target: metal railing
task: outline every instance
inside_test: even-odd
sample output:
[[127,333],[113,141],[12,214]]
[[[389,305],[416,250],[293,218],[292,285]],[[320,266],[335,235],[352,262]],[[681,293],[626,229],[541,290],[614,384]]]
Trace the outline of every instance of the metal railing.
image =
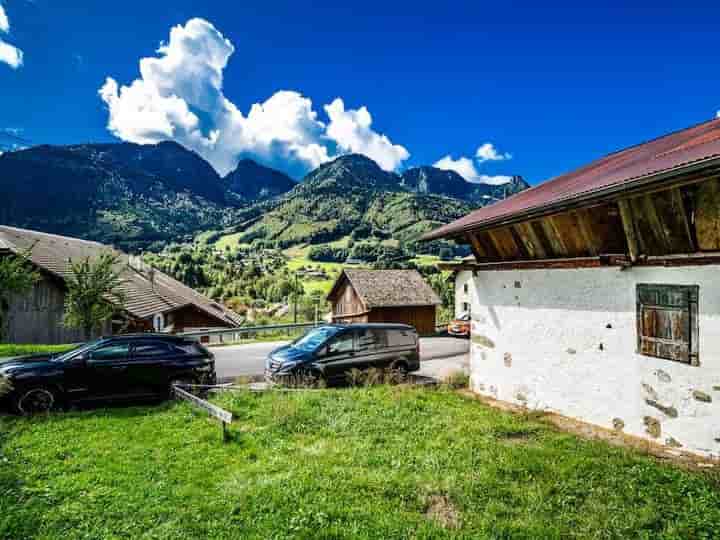
[[[199,330],[181,333],[185,337],[195,338],[202,343],[210,345],[241,344],[248,341],[255,341],[259,339],[275,338],[279,341],[292,338],[311,328],[327,324],[324,320],[319,322],[295,323],[231,328]],[[444,332],[449,322],[441,322],[435,325],[436,333]]]
[[179,334],[186,337],[194,338],[204,344],[217,345],[236,343],[241,343],[245,341],[252,341],[261,338],[277,337],[278,340],[288,339],[301,333],[307,329],[326,324],[323,320],[317,322],[280,324],[274,325],[252,326],[233,328],[199,330],[181,333]]

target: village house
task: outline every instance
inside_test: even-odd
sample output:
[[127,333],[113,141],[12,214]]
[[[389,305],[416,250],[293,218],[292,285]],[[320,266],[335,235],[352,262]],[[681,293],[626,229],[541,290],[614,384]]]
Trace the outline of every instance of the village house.
[[426,235],[424,239],[451,239],[471,246],[475,260],[445,267],[456,271],[456,311],[471,308],[471,386],[476,393],[535,409],[547,410],[706,456],[720,456],[720,118],[615,153],[470,214]]
[[332,306],[332,321],[338,323],[357,323],[380,322],[408,324],[415,327],[419,334],[435,333],[436,326],[436,307],[442,303],[437,295],[416,270],[375,270],[345,269],[338,278],[327,297]]
[[83,341],[82,331],[68,328],[62,325],[66,290],[65,280],[71,273],[71,262],[79,262],[87,258],[94,259],[104,252],[112,251],[119,256],[119,268],[123,281],[122,290],[125,296],[124,310],[116,319],[106,324],[101,333],[106,335],[121,332],[143,332],[147,331],[180,332],[200,328],[233,328],[242,325],[242,317],[165,274],[143,263],[139,257],[132,257],[100,243],[4,226],[0,226],[0,257],[29,252],[30,261],[39,272],[40,279],[29,293],[11,301],[9,312],[9,333],[7,341],[11,343],[69,343]]

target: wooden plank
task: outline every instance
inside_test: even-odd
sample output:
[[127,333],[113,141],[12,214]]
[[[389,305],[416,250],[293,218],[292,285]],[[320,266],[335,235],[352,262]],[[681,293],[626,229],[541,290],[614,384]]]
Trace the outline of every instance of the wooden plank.
[[485,250],[478,240],[475,234],[470,233],[466,235],[470,245],[472,253],[478,262],[482,261],[483,259],[487,258],[487,254]]
[[543,231],[551,246],[554,255],[565,256],[569,255],[569,251],[565,245],[562,238],[558,232],[551,216],[541,219],[540,221]]
[[493,229],[487,232],[492,242],[500,256],[501,259],[508,259],[519,258],[520,254],[519,249],[508,228],[503,228],[501,229]]
[[645,215],[652,231],[653,236],[657,242],[660,252],[654,254],[658,255],[672,253],[672,245],[671,232],[667,224],[662,221],[659,216],[655,205],[653,197],[649,195],[642,196],[642,203]]
[[507,228],[510,233],[518,251],[521,259],[528,259],[532,258],[529,251],[522,238],[515,227],[512,226]]
[[637,238],[633,221],[631,208],[628,200],[623,199],[618,201],[618,205],[626,238],[630,258],[633,263],[638,260],[639,252],[638,240]]
[[580,209],[574,212],[578,225],[579,231],[584,243],[586,251],[591,255],[596,255],[599,253],[600,249],[599,243],[592,224],[590,213],[587,209]]
[[490,237],[486,231],[482,231],[484,232],[474,233],[478,242],[482,247],[487,254],[489,260],[500,260],[501,257]]
[[695,223],[697,241],[699,250],[703,251],[716,250],[720,249],[720,183],[717,178],[705,182],[699,185],[696,194]]
[[211,416],[216,418],[225,424],[226,423],[231,423],[233,419],[232,413],[221,408],[188,392],[177,385],[173,385],[173,390],[176,396],[187,401],[204,410]]
[[675,189],[645,197],[650,199],[661,227],[667,254],[678,253],[687,253],[696,251],[694,247],[694,243],[687,218],[684,201],[679,190]]
[[529,256],[534,259],[540,259],[547,258],[548,254],[546,251],[531,222],[526,222],[524,223],[520,223],[514,226],[517,233],[523,243],[524,244]]
[[670,197],[674,211],[686,235],[691,252],[697,251],[696,243],[693,232],[691,228],[691,221],[687,211],[682,193],[679,188],[670,189]]

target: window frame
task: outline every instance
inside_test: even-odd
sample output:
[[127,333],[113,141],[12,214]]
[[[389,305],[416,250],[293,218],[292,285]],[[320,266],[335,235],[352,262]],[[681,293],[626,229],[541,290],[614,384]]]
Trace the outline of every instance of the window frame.
[[[118,341],[114,342],[104,343],[86,352],[87,362],[92,365],[108,364],[115,363],[125,363],[129,361],[132,348],[130,342]],[[124,357],[108,358],[93,358],[96,352],[105,348],[116,347],[120,346],[126,347],[126,352]]]
[[[637,283],[636,288],[636,354],[646,357],[672,361],[691,366],[699,366],[699,308],[699,285],[687,285],[647,283]],[[643,329],[645,310],[685,312],[687,316],[687,360],[657,353],[653,354],[644,351],[643,342],[648,340],[669,345],[686,343],[682,341],[676,340],[675,341],[645,334]],[[670,301],[653,303],[643,302],[643,298],[655,293],[657,297],[682,294],[686,300],[682,306]]]
[[[343,354],[354,353],[355,349],[355,344],[357,339],[355,331],[351,330],[349,331],[344,331],[337,334],[328,340],[325,346],[326,352],[325,356],[330,357],[338,356]],[[347,350],[331,352],[331,348],[332,344],[347,337],[350,337],[351,347]]]
[[[363,329],[355,329],[355,352],[360,353],[372,353],[378,350],[384,349],[388,347],[388,338],[387,333],[384,329],[374,328],[367,328]],[[361,332],[370,332],[375,334],[376,338],[372,346],[372,347],[361,348]]]
[[[155,340],[142,340],[144,341],[139,341],[133,344],[130,351],[130,357],[134,360],[140,360],[158,358],[175,354],[177,354],[177,347],[165,341]],[[148,355],[137,354],[138,347],[148,346],[149,345],[159,347],[161,346],[165,348],[165,352],[160,354]]]

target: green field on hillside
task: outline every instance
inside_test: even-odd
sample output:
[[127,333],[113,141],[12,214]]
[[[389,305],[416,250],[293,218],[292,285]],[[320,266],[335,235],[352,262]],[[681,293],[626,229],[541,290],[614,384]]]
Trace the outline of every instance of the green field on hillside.
[[21,539],[304,539],[384,538],[423,539],[464,538],[586,539],[590,538],[715,539],[720,528],[720,477],[717,472],[693,473],[638,453],[558,432],[535,418],[495,410],[451,391],[399,386],[298,392],[228,393],[212,399],[235,414],[230,443],[222,444],[219,425],[186,403],[76,411],[32,418],[0,417],[0,538]]

